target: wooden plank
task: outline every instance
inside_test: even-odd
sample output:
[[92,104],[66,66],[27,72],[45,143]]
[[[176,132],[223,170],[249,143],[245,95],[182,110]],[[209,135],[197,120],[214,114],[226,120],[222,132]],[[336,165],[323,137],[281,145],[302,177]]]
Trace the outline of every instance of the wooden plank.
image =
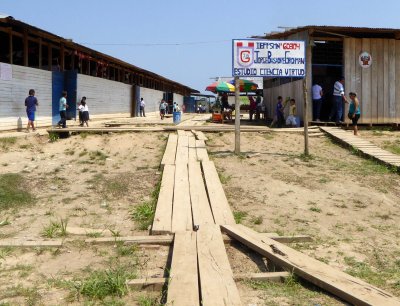
[[[367,68],[361,68],[362,72],[361,71],[362,80],[361,93],[361,97],[360,101],[362,101],[360,106],[363,119],[359,123],[372,123],[372,100],[371,96],[372,92],[371,87],[371,78],[372,80],[371,71],[371,67]],[[362,50],[367,52],[371,54],[371,43],[370,39],[362,38]]]
[[198,161],[209,161],[209,158],[204,141],[205,140],[196,140],[196,147],[197,157]]
[[374,59],[374,64],[375,62],[377,66],[378,84],[378,119],[377,123],[383,123],[385,119],[384,118],[384,40],[382,39],[378,39],[377,51],[378,53],[376,58],[376,62]]
[[0,242],[0,248],[3,247],[60,247],[63,245],[63,241],[60,239],[48,240],[34,239],[36,240],[22,239],[1,239]]
[[390,85],[389,78],[389,42],[386,38],[383,42],[384,46],[383,61],[384,68],[383,79],[384,83],[383,84],[383,99],[384,109],[383,118],[383,122],[388,122],[389,118],[389,83]]
[[212,214],[210,205],[208,199],[201,170],[200,163],[198,162],[189,162],[189,176],[190,194],[191,204],[192,206],[193,224],[200,226],[204,224],[214,224],[214,220]]
[[191,162],[196,162],[197,160],[196,142],[196,141],[195,137],[193,137],[189,136],[189,155],[188,161]]
[[387,122],[394,122],[396,118],[396,83],[396,72],[395,67],[396,61],[395,57],[396,53],[395,39],[389,39],[389,49],[388,53],[389,61],[388,74],[389,88],[388,111],[388,115]]
[[[154,291],[158,291],[162,290],[169,280],[169,278],[159,277],[151,277],[149,278],[135,279],[131,280],[127,280],[126,285],[131,288],[137,290]],[[234,275],[233,278],[236,280],[246,280],[261,281],[278,282],[282,282],[291,275],[289,274],[291,273],[284,271],[280,272],[274,272],[252,273],[243,273]]]
[[[260,238],[266,237],[282,243],[291,243],[308,242],[312,242],[313,240],[310,236],[304,235],[283,236],[279,236],[278,234],[274,233],[260,233],[258,234]],[[223,235],[223,238],[225,243],[229,243],[233,240],[229,236]]]
[[377,46],[378,42],[377,39],[371,39],[371,48],[372,64],[370,68],[371,70],[371,122],[373,123],[377,123],[378,121],[378,80],[379,76],[378,73],[377,58],[378,60],[377,53]]
[[188,170],[186,163],[177,163],[175,170],[175,178],[174,193],[173,204],[172,227],[172,232],[191,230],[193,227],[192,222],[192,218],[189,187]]
[[204,306],[222,306],[231,305],[229,306],[241,305],[240,296],[233,278],[233,275],[227,255],[220,230],[218,225],[203,225],[197,232],[198,262],[202,304]]
[[160,190],[155,213],[152,227],[151,232],[154,235],[164,234],[172,232],[172,220],[173,200],[173,196],[175,177],[175,165],[166,164],[164,167]]
[[189,141],[188,136],[178,136],[178,143],[177,148],[175,164],[181,163],[186,164],[188,163],[189,155]]
[[175,235],[172,259],[170,274],[170,281],[168,286],[167,301],[167,305],[173,305],[180,306],[189,305],[193,306],[200,305],[199,289],[198,282],[197,258],[196,237],[196,232],[177,232]]
[[235,224],[235,221],[219,178],[217,171],[213,162],[211,161],[203,161],[202,166],[207,190],[212,211],[214,219],[216,224]]
[[173,235],[157,235],[155,236],[137,236],[115,237],[106,237],[94,238],[86,239],[84,243],[97,244],[114,244],[117,242],[124,242],[124,244],[140,244],[169,245],[173,242]]
[[252,249],[265,256],[277,264],[289,270],[319,287],[337,296],[350,303],[357,305],[400,305],[400,300],[391,294],[338,270],[333,268],[328,265],[310,257],[285,245],[268,238],[258,238],[257,233],[252,230],[241,225],[222,225],[222,230],[232,237],[233,237]]
[[177,147],[178,136],[175,134],[170,133],[168,139],[167,145],[164,153],[163,158],[161,162],[161,165],[173,165],[175,164],[175,160]]
[[396,122],[400,122],[400,73],[399,75],[400,69],[400,41],[396,39],[395,48],[395,55],[396,59],[395,64],[396,77],[395,84],[395,117],[393,121]]
[[196,135],[197,140],[202,140],[207,141],[208,139],[204,134],[202,131],[193,131],[195,130],[191,131]]
[[[353,50],[351,50],[351,42],[352,38],[344,38],[343,45],[344,68],[345,84],[345,88],[348,89],[352,88],[352,79],[354,75],[351,70],[352,65],[353,61],[354,63]],[[349,122],[349,120],[346,115],[344,119],[345,122]]]
[[[362,72],[363,68],[361,66],[358,61],[358,57],[361,52],[363,51],[362,40],[363,39],[356,39],[355,51],[354,55],[355,65],[355,86],[350,89],[346,88],[346,92],[347,96],[350,91],[356,91],[359,96],[360,94],[361,98],[361,102],[362,104],[362,80]],[[362,123],[364,118],[365,117],[361,118],[360,119],[360,123]],[[348,108],[349,104],[346,104],[348,110]],[[347,116],[347,112],[346,111],[345,116]]]

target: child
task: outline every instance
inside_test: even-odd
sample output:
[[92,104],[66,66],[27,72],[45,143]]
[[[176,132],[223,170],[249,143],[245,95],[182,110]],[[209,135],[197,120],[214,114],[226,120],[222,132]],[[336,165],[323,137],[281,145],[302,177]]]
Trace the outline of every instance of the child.
[[82,118],[84,106],[82,103],[86,101],[86,97],[82,97],[81,102],[80,100],[80,105],[78,106],[79,114],[79,122],[80,124],[78,125],[83,126],[83,122]]
[[295,127],[297,126],[296,117],[296,110],[295,99],[290,99],[289,114],[289,115],[286,120],[286,125],[293,127]]
[[82,117],[82,127],[85,123],[88,128],[89,115],[89,111],[88,106],[86,103],[86,97],[85,100],[81,102],[82,106],[83,106]]
[[166,100],[161,100],[160,107],[159,106],[161,120],[163,120],[166,112],[166,110],[168,106],[168,104],[164,101]]
[[275,125],[276,122],[278,128],[281,128],[285,121],[284,118],[284,107],[282,103],[283,99],[282,96],[278,96],[278,100],[277,105],[275,111],[275,117],[271,125],[271,127]]
[[351,99],[349,107],[348,118],[352,120],[354,135],[359,137],[357,123],[360,117],[361,112],[360,111],[360,103],[355,92],[350,92],[349,95],[350,99]]

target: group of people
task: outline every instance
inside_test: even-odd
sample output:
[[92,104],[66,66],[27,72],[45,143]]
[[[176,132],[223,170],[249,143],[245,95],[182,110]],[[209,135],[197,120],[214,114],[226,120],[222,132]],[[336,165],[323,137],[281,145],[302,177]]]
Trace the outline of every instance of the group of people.
[[[282,96],[278,96],[277,99],[277,104],[275,110],[275,116],[271,124],[271,128],[272,127],[276,125],[279,128],[283,127],[286,122],[287,127],[288,126],[293,127],[299,126],[298,125],[296,114],[297,115],[296,103],[295,99],[287,97],[284,103],[283,100]],[[288,103],[289,103],[289,114],[285,121],[284,109],[285,109]]]
[[255,114],[255,120],[260,120],[261,113],[262,114],[264,114],[264,118],[266,118],[266,107],[263,102],[260,94],[257,94],[256,99],[254,99],[252,95],[248,97],[249,101],[249,120],[252,121],[253,121],[253,117]]
[[[30,132],[30,127],[34,131],[36,130],[35,123],[35,115],[37,110],[37,106],[39,106],[38,100],[35,96],[35,90],[30,88],[28,97],[25,100],[25,104],[28,121],[26,132]],[[59,101],[59,111],[60,119],[57,124],[59,127],[66,128],[67,110],[69,106],[67,102],[67,92],[63,90],[61,97]],[[82,97],[82,98],[78,107],[79,115],[79,122],[80,126],[86,125],[88,128],[89,114],[89,110],[88,106],[86,102],[86,97]]]
[[[333,94],[332,106],[329,117],[329,121],[333,121],[339,124],[343,124],[343,112],[345,104],[349,104],[349,110],[347,116],[352,122],[354,133],[354,135],[358,135],[358,129],[357,124],[361,114],[360,103],[355,92],[350,92],[349,95],[350,101],[346,97],[344,89],[345,78],[342,77],[334,83]],[[312,87],[313,111],[313,121],[320,121],[321,109],[323,98],[324,93],[322,87],[316,82]]]

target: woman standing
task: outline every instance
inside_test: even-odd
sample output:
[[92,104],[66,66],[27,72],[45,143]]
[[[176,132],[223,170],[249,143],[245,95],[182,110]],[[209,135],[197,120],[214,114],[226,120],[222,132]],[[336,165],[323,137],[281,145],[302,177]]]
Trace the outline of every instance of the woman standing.
[[360,111],[360,103],[355,92],[350,92],[349,95],[350,99],[351,99],[349,107],[348,118],[352,120],[354,135],[359,136],[358,131],[357,123],[360,117],[361,112]]

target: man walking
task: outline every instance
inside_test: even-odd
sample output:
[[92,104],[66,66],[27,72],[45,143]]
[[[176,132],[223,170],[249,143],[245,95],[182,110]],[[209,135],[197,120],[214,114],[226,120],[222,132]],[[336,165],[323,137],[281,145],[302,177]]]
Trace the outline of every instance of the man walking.
[[146,117],[145,114],[145,100],[144,102],[143,98],[141,98],[140,105],[140,116]]
[[35,96],[35,91],[34,89],[30,89],[29,91],[29,95],[25,100],[26,111],[28,119],[27,130],[28,133],[29,131],[30,126],[31,126],[33,131],[37,130],[36,129],[34,125],[35,118],[36,106],[38,106],[38,101],[36,97]]
[[343,102],[348,103],[347,99],[344,92],[344,85],[345,79],[346,78],[342,77],[337,81],[336,81],[334,85],[333,98],[333,105],[330,116],[331,120],[336,120],[334,121],[338,124],[342,124],[343,123],[342,119],[343,111]]
[[64,91],[62,92],[62,96],[59,101],[59,105],[60,121],[58,122],[58,126],[62,126],[62,128],[66,128],[66,109],[68,108],[67,99],[66,101],[67,93],[68,92]]
[[313,121],[320,121],[320,116],[322,100],[323,92],[322,87],[317,83],[316,83],[312,86],[312,90],[313,108]]

